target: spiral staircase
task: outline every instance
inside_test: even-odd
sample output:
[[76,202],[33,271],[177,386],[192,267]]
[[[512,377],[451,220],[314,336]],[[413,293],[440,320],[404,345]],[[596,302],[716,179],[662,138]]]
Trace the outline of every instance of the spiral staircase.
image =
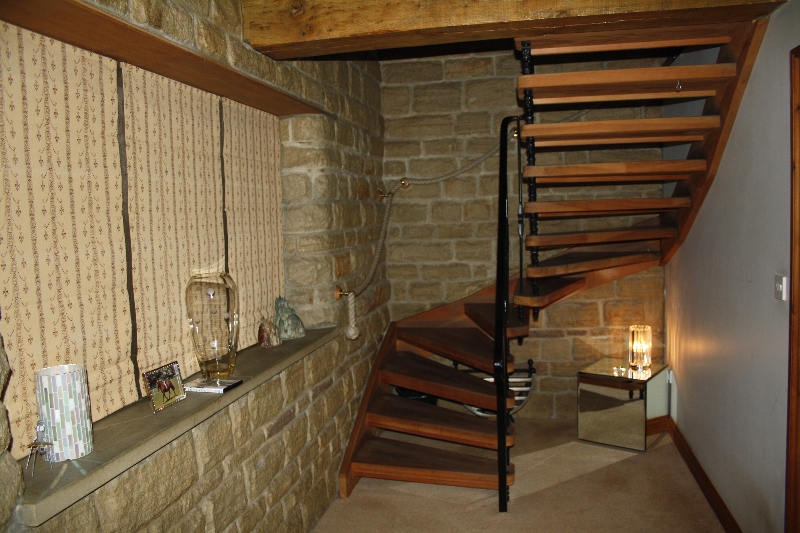
[[[507,176],[508,133],[514,124],[521,133],[519,141],[525,162],[521,177],[527,185],[520,222],[528,228],[523,240],[530,259],[521,279],[509,281],[508,199],[505,179],[499,179],[498,255],[497,284],[465,299],[391,324],[371,372],[340,472],[340,495],[347,498],[360,477],[367,477],[492,489],[498,490],[500,511],[507,510],[508,490],[515,477],[508,451],[516,439],[508,412],[514,401],[506,380],[515,367],[509,340],[526,336],[530,318],[538,319],[539,311],[574,294],[669,261],[687,235],[716,174],[768,20],[764,19],[669,27],[665,21],[647,28],[645,23],[627,29],[543,35],[515,39],[523,61],[517,88],[525,113],[502,122],[500,178]],[[585,57],[586,61],[645,51],[673,58],[684,52],[719,47],[717,63],[674,66],[669,58],[662,67],[534,74],[534,61],[544,56]],[[653,105],[682,101],[702,101],[700,116],[611,120],[589,120],[565,123],[535,123],[533,110],[575,109],[626,102],[642,102]],[[587,149],[689,145],[686,159],[553,165],[536,165],[537,150],[578,148]],[[617,184],[618,197],[567,201],[539,201],[540,188],[600,187]],[[393,395],[395,386],[496,412],[491,420]],[[635,222],[626,227],[543,233],[547,221],[597,219],[601,217],[624,217]],[[671,196],[644,198],[631,193],[630,184],[675,183]],[[452,362],[493,375],[494,384],[453,367]],[[418,443],[418,437],[447,443],[428,446]],[[490,458],[470,450],[476,448],[498,452]],[[414,439],[397,438],[398,433],[414,435]]]

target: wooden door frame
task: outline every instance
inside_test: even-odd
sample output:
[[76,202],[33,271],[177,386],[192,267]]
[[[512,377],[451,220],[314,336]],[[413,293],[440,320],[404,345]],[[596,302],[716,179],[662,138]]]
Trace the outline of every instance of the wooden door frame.
[[790,317],[789,376],[786,482],[785,519],[785,532],[800,531],[800,461],[798,457],[800,450],[800,46],[791,50],[791,190],[792,206],[791,227]]

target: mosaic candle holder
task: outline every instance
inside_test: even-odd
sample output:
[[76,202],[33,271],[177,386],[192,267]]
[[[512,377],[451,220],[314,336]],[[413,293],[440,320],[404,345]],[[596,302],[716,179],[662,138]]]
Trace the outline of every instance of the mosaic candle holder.
[[77,459],[93,452],[93,441],[91,415],[86,368],[82,365],[68,364],[41,369],[34,372],[35,388],[39,419],[44,425],[45,436],[52,444],[46,454],[47,460],[53,462]]

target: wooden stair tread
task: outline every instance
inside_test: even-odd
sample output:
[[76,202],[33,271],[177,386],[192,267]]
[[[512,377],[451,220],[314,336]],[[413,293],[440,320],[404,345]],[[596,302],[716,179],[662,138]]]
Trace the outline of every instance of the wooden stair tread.
[[526,236],[526,246],[548,247],[617,242],[646,240],[670,238],[678,234],[676,228],[668,226],[635,226],[626,228],[605,230],[570,232],[530,235]]
[[[439,407],[419,401],[385,393],[379,393],[372,399],[367,412],[367,424],[374,427],[457,443],[497,450],[497,427],[495,421],[465,413]],[[512,426],[506,440],[507,446],[514,446],[514,430]]]
[[[397,339],[431,352],[488,373],[493,374],[494,340],[478,328],[435,328],[413,327],[399,327],[397,331]],[[513,358],[509,358],[509,371],[513,371]]]
[[522,137],[534,137],[536,146],[542,147],[575,146],[587,144],[630,144],[703,141],[705,134],[720,128],[720,116],[634,119],[534,124],[522,125]]
[[626,29],[603,31],[555,33],[547,33],[530,37],[515,38],[516,49],[521,51],[523,41],[529,41],[532,56],[554,55],[665,48],[706,47],[731,43],[731,35],[741,24],[733,22],[703,25]]
[[[495,385],[477,377],[436,362],[416,354],[401,351],[385,359],[380,370],[380,378],[381,382],[406,388],[416,391],[494,411],[497,405]],[[506,407],[513,408],[514,404],[513,392],[509,391]]]
[[557,278],[546,278],[538,280],[539,290],[539,295],[534,295],[533,287],[530,279],[526,279],[524,291],[520,294],[513,294],[513,300],[515,304],[541,308],[545,307],[567,296],[576,292],[585,286],[585,278],[581,277],[559,277]]
[[563,215],[601,212],[605,211],[622,212],[647,212],[687,208],[691,206],[691,199],[687,197],[668,197],[666,198],[632,198],[589,200],[525,202],[524,209],[526,214],[539,213],[559,214]]
[[686,180],[695,175],[706,171],[706,160],[680,160],[678,161],[658,161],[607,163],[568,165],[525,166],[523,171],[525,178],[535,178],[537,185],[563,185],[623,183],[627,182],[676,181]]
[[[351,466],[353,473],[357,476],[446,485],[491,489],[498,489],[498,468],[496,460],[379,437],[365,437],[355,454]],[[509,464],[507,482],[510,486],[514,481],[514,466]]]
[[701,98],[715,96],[726,87],[728,82],[736,76],[736,64],[721,64],[604,70],[589,72],[570,72],[523,75],[518,78],[518,97],[523,100],[525,89],[533,89],[534,105],[544,105],[595,102],[681,98]]
[[644,251],[583,251],[579,249],[575,251],[570,251],[542,261],[535,267],[528,267],[527,272],[528,277],[541,277],[558,276],[608,268],[612,268],[630,264],[659,260],[660,252]]
[[[495,332],[495,303],[466,303],[464,307],[465,314],[483,330],[487,335],[494,336]],[[530,309],[523,307],[523,319],[520,320],[517,307],[509,306],[508,313],[508,325],[507,332],[508,338],[515,338],[527,336],[529,332]]]

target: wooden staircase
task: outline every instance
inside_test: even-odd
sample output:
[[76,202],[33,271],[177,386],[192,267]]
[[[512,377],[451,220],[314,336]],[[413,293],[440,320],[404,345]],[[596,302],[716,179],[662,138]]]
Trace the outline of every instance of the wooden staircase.
[[[340,472],[340,493],[343,498],[348,496],[360,477],[367,477],[491,489],[498,489],[497,461],[474,451],[478,449],[496,450],[498,446],[497,426],[494,421],[450,408],[428,404],[394,394],[393,387],[401,387],[452,402],[467,404],[490,411],[497,411],[497,398],[495,384],[433,359],[434,354],[448,363],[453,362],[491,375],[493,371],[493,343],[495,296],[492,287],[455,303],[394,323],[389,327],[373,366]],[[510,338],[528,335],[529,311],[521,319],[515,311],[508,329]],[[397,437],[399,433],[450,443],[444,446],[427,446]],[[514,408],[514,393],[508,390],[503,408]],[[513,426],[505,436],[505,446],[514,446]],[[509,465],[507,471],[507,484],[514,484],[514,467]],[[514,372],[513,358],[508,358],[507,371]]]
[[[522,176],[529,188],[523,211],[531,232],[523,238],[531,259],[521,278],[508,286],[508,251],[500,251],[507,238],[507,212],[498,219],[498,299],[494,286],[460,301],[390,325],[370,375],[340,473],[340,495],[347,498],[360,476],[501,490],[500,509],[505,511],[505,487],[514,481],[514,467],[506,458],[506,447],[514,445],[514,427],[504,421],[514,401],[506,385],[495,385],[452,367],[452,362],[499,377],[515,369],[507,340],[528,336],[530,311],[536,320],[540,310],[579,292],[667,262],[686,237],[715,175],[766,26],[765,20],[670,28],[660,27],[537,36],[515,40],[524,62],[517,89],[526,113],[519,120],[521,141],[527,160]],[[635,50],[658,49],[671,56],[683,51],[720,46],[717,64],[538,74],[533,74],[533,62],[538,56],[587,54],[587,60],[606,54]],[[703,113],[699,116],[546,123],[534,123],[534,110],[630,102],[649,103],[703,99]],[[536,151],[580,147],[584,150],[670,145],[690,144],[686,160],[627,161],[536,166]],[[499,413],[497,423],[445,408],[428,405],[392,394],[396,386]],[[615,185],[619,197],[545,201],[538,199],[540,189],[578,186],[590,189]],[[643,198],[630,191],[629,185],[675,182],[670,196]],[[579,230],[542,232],[548,221],[574,219]],[[600,218],[624,217],[635,222],[624,228],[583,223]],[[501,179],[507,174],[507,131],[501,132]],[[498,450],[498,459],[490,459],[474,449]],[[500,180],[500,205],[506,205],[504,178]],[[419,438],[432,439],[433,445],[419,444]]]

